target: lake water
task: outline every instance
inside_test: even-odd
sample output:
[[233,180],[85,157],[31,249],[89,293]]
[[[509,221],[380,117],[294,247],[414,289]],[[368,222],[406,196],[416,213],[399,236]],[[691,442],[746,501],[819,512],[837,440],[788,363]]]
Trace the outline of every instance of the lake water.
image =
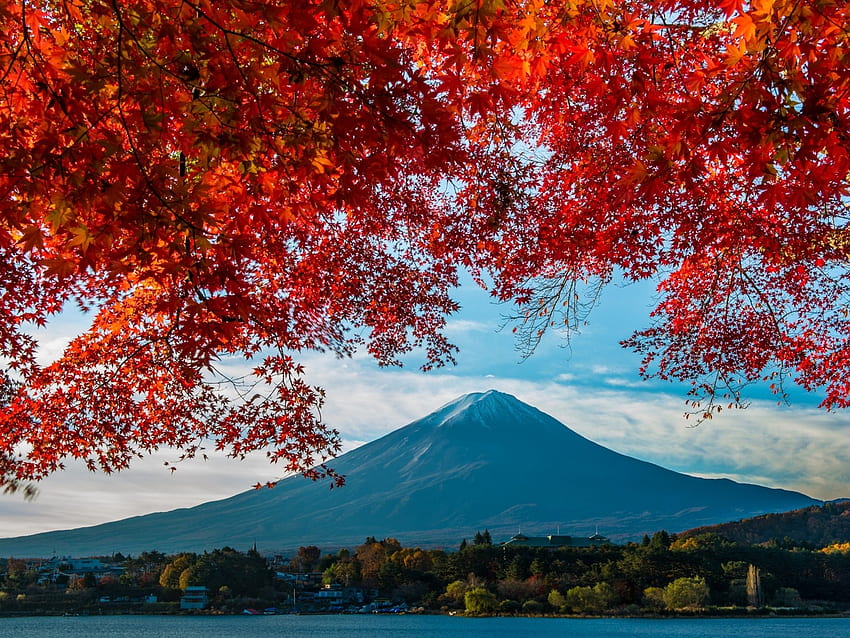
[[473,618],[438,616],[364,616],[331,615],[327,616],[116,616],[0,618],[0,638],[71,638],[77,636],[85,638],[213,638],[234,636],[240,638],[522,638],[643,638],[850,638],[850,618],[681,619],[572,619],[540,618]]

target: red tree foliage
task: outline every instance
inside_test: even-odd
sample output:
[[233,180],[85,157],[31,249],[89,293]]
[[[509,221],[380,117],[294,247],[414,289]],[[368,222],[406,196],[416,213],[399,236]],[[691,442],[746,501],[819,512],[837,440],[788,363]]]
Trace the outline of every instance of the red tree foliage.
[[[848,176],[848,7],[835,0],[698,1],[544,0],[9,0],[0,5],[0,355],[4,361],[0,440],[0,484],[42,478],[73,456],[107,472],[125,467],[133,457],[166,445],[192,456],[207,439],[236,457],[261,448],[287,469],[318,476],[328,472],[321,463],[338,450],[338,437],[317,418],[323,392],[305,382],[297,355],[315,349],[347,354],[363,345],[384,365],[415,348],[424,349],[427,367],[451,361],[453,349],[441,334],[459,267],[494,277],[494,295],[520,303],[532,346],[538,332],[575,307],[576,282],[658,278],[661,297],[652,326],[627,343],[645,354],[645,374],[693,381],[696,402],[729,392],[735,401],[741,383],[791,374],[803,387],[824,389],[828,408],[848,403],[847,261],[850,244],[845,228]],[[31,327],[73,304],[92,312],[92,327],[72,341],[59,360],[40,366]],[[219,363],[234,356],[255,360],[252,375],[228,379]]]

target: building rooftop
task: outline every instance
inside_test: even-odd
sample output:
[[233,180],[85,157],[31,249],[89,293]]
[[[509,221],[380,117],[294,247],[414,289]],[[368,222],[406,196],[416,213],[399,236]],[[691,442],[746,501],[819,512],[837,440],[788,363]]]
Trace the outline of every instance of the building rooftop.
[[502,546],[535,547],[553,548],[574,547],[588,547],[604,545],[611,543],[608,539],[597,532],[589,537],[576,537],[564,535],[550,535],[539,537],[530,537],[519,533],[502,544]]

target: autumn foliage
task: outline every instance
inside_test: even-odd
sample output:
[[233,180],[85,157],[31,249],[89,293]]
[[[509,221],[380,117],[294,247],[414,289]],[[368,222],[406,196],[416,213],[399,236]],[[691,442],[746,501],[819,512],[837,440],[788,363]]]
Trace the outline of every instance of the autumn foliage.
[[[574,320],[576,283],[655,278],[661,294],[652,325],[627,343],[645,355],[645,374],[693,381],[694,399],[710,413],[724,393],[734,402],[743,383],[768,378],[779,390],[786,374],[805,387],[823,389],[827,407],[845,407],[850,393],[847,303],[848,71],[848,6],[840,0],[666,1],[569,0],[280,0],[19,0],[0,3],[0,341],[4,406],[0,415],[0,484],[42,478],[73,456],[106,471],[124,468],[136,455],[170,445],[192,456],[208,439],[235,457],[261,448],[286,469],[321,475],[339,440],[319,419],[322,392],[305,381],[298,354],[317,349],[346,354],[365,346],[381,364],[394,364],[405,351],[422,350],[426,367],[451,362],[453,349],[442,334],[459,266],[493,280],[494,296],[517,301],[531,340],[552,321]],[[91,312],[92,324],[54,362],[40,362],[34,328],[73,305]],[[246,377],[230,378],[222,363],[251,359]]]

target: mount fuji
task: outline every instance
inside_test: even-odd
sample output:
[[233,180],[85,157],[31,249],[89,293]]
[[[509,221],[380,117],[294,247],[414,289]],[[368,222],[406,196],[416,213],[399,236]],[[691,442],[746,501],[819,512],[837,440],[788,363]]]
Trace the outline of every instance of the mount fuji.
[[456,547],[460,540],[486,528],[497,542],[516,533],[588,536],[598,531],[616,542],[663,529],[672,532],[773,512],[785,511],[821,503],[803,494],[721,479],[704,479],[679,473],[611,451],[579,435],[555,419],[509,395],[493,391],[465,395],[425,417],[334,459],[332,466],[347,479],[339,490],[298,477],[285,478],[274,489],[252,490],[194,507],[145,515],[89,527],[0,540],[0,556],[93,555],[116,551],[135,554],[145,550],[196,551],[228,545],[245,549],[255,544],[264,553],[315,544],[324,549],[355,546],[368,536],[394,536],[405,545]]

